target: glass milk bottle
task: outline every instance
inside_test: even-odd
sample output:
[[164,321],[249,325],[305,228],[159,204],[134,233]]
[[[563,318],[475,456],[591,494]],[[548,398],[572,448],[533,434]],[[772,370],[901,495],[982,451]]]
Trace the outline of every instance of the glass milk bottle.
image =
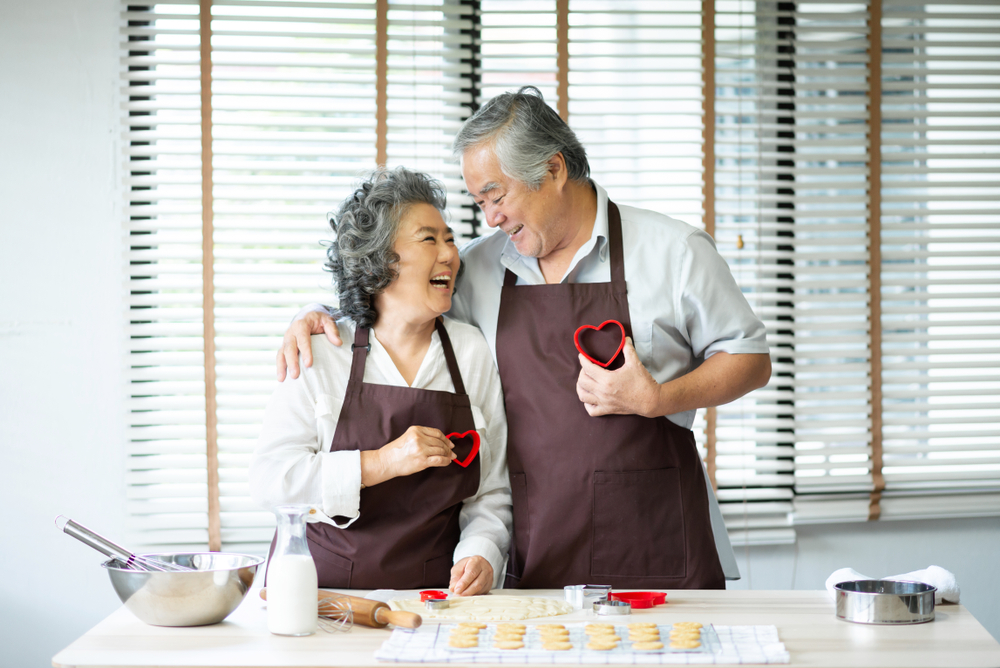
[[313,634],[317,627],[317,600],[318,586],[317,571],[306,541],[306,519],[311,506],[304,504],[278,506],[274,508],[277,521],[277,537],[274,551],[267,568],[267,618],[269,632],[280,635],[301,636]]

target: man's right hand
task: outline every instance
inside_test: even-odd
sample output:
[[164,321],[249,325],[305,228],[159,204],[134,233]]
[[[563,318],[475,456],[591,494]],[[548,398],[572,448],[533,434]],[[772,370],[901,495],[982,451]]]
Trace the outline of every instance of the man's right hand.
[[312,366],[311,335],[325,333],[329,341],[336,346],[343,345],[334,319],[324,311],[313,311],[292,323],[285,333],[282,345],[277,354],[276,362],[277,366],[277,378],[280,383],[286,376],[286,372],[290,370],[290,376],[294,379],[298,377],[300,372],[299,361],[300,352],[303,364],[307,367]]

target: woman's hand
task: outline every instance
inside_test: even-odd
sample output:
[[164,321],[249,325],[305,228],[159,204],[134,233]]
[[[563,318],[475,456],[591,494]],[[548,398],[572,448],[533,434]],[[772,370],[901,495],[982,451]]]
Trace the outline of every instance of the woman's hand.
[[462,559],[454,565],[451,571],[451,577],[449,587],[453,593],[459,596],[470,596],[489,593],[494,579],[493,568],[487,560],[480,556],[473,556]]
[[432,467],[441,467],[449,465],[456,457],[453,452],[453,445],[439,429],[413,425],[403,435],[376,451],[365,451],[361,452],[362,484],[368,487],[396,477],[407,476]]

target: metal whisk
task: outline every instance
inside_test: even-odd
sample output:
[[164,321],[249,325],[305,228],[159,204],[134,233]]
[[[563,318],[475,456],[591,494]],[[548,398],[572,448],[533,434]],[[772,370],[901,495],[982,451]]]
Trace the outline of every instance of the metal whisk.
[[348,599],[336,597],[326,597],[318,600],[318,627],[328,633],[347,631],[353,626],[353,614]]
[[91,530],[64,516],[60,515],[55,518],[55,524],[62,531],[116,561],[119,568],[130,570],[170,572],[195,571],[196,569],[155,559],[137,555]]

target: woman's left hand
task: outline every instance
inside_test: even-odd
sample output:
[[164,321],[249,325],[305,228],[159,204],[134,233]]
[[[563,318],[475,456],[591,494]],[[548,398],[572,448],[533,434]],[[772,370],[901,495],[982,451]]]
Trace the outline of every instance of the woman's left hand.
[[451,568],[451,579],[449,587],[454,594],[460,596],[470,596],[489,593],[494,579],[493,568],[487,560],[480,556],[473,556],[462,559]]

